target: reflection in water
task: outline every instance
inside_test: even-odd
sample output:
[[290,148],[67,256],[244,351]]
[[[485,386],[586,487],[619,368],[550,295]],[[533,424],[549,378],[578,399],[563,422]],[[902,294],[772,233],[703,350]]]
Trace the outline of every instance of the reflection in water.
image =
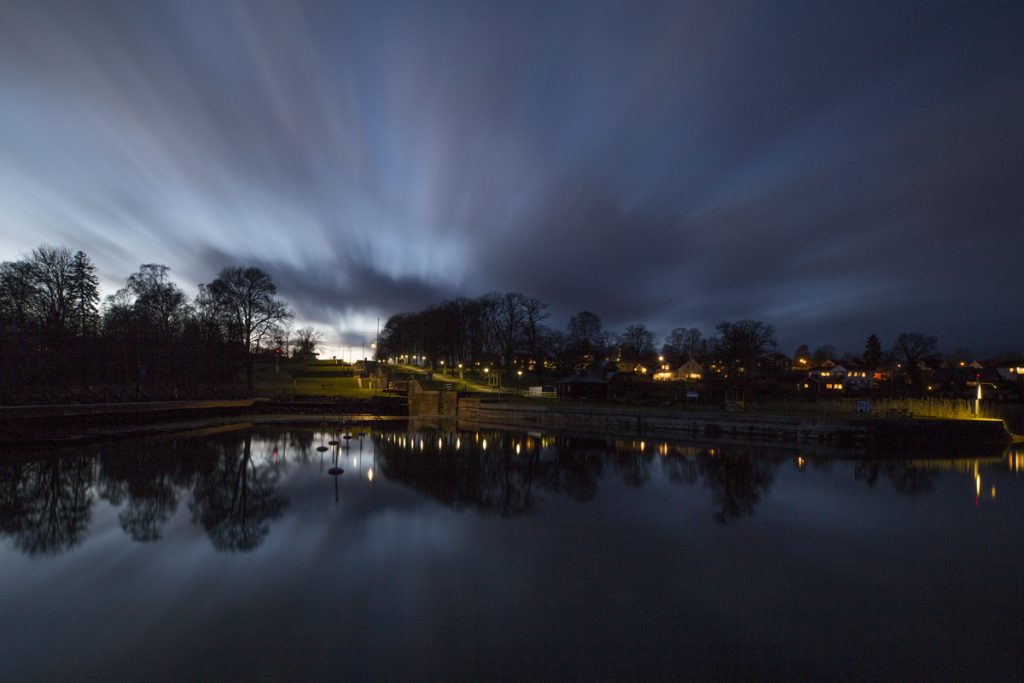
[[[707,516],[722,524],[752,516],[769,493],[780,467],[788,461],[797,472],[831,469],[836,461],[807,454],[721,445],[709,446],[490,431],[469,433],[446,432],[426,427],[408,433],[334,427],[330,432],[325,426],[320,431],[258,429],[160,441],[101,445],[81,454],[62,452],[10,459],[0,464],[0,532],[20,551],[29,555],[60,554],[85,540],[96,499],[117,508],[117,523],[133,541],[156,542],[186,500],[191,522],[204,529],[217,551],[250,551],[260,546],[288,504],[283,478],[293,466],[332,477],[334,501],[339,501],[339,479],[372,488],[371,501],[376,505],[378,478],[408,487],[452,509],[472,509],[495,517],[516,518],[539,513],[549,499],[564,498],[581,504],[594,500],[601,486],[616,481],[629,488],[642,489],[655,478],[680,486],[700,485],[710,493]],[[1001,468],[1015,474],[1024,470],[1024,447],[1016,445],[1003,458],[947,460],[860,460],[852,468],[854,479],[873,487],[883,478],[901,495],[932,494],[940,471],[961,473],[967,479],[975,505],[983,498],[996,498],[995,483],[984,482],[986,468]],[[331,440],[326,464],[315,445]],[[354,476],[340,477],[345,469]]]
[[252,455],[252,434],[246,431],[241,452],[236,448],[225,448],[220,457],[204,464],[196,478],[190,507],[193,521],[203,525],[217,550],[236,551],[247,551],[258,547],[269,532],[269,521],[279,516],[287,502],[276,489],[283,464],[270,462],[258,466]]
[[721,455],[700,458],[700,471],[705,486],[712,490],[717,509],[714,516],[717,522],[723,523],[754,514],[755,509],[763,493],[767,492],[774,477],[773,470],[781,463],[782,459],[755,458],[742,455]]
[[0,532],[13,538],[15,547],[30,555],[59,553],[76,545],[83,540],[90,517],[93,498],[91,486],[94,481],[93,460],[76,454],[35,460],[5,462],[0,471]]
[[875,485],[880,475],[884,476],[890,481],[897,492],[908,495],[915,495],[932,492],[934,488],[934,472],[907,461],[882,461],[872,460],[859,463],[855,469],[855,477],[871,486]]
[[147,448],[127,448],[102,453],[99,458],[100,466],[98,489],[100,497],[115,506],[124,506],[117,517],[121,526],[135,541],[152,541],[160,538],[163,526],[169,521],[177,509],[179,497],[179,489],[188,488],[194,476],[194,460],[186,450],[177,457],[155,457]]

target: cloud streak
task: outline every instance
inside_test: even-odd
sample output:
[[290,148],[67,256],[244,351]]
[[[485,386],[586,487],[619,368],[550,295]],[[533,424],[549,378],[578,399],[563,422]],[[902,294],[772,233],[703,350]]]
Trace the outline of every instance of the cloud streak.
[[301,317],[355,338],[369,334],[368,321],[449,297],[500,289],[521,290],[551,302],[557,323],[583,307],[598,311],[614,328],[642,320],[658,331],[740,317],[764,318],[778,327],[785,345],[831,341],[856,349],[870,331],[889,338],[907,326],[938,334],[945,345],[973,344],[980,352],[1021,345],[1024,311],[1005,298],[1019,287],[1019,255],[1023,247],[1024,69],[1014,29],[1024,17],[1013,5],[897,7],[884,3],[824,8],[818,3],[761,4],[495,3],[95,3],[7,2],[0,9],[0,253],[8,259],[46,239],[89,251],[112,286],[143,262],[163,261],[186,286],[208,281],[228,263],[255,263],[270,271]]

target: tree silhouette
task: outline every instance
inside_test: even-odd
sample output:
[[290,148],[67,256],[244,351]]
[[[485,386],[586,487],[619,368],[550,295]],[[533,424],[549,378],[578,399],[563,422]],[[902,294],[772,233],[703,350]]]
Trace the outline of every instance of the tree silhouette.
[[108,450],[102,455],[97,488],[101,496],[115,506],[123,506],[118,515],[120,525],[134,541],[152,541],[161,538],[163,526],[170,520],[177,508],[180,487],[190,485],[193,475],[191,471],[192,459],[179,452],[171,450],[166,453],[154,443],[144,453],[134,448]]
[[217,550],[235,552],[253,550],[261,544],[269,532],[269,521],[280,516],[287,502],[277,490],[280,469],[267,463],[257,467],[251,456],[251,433],[247,432],[240,452],[237,446],[227,446],[208,468],[197,475],[190,504],[193,522],[202,525]]
[[767,353],[775,349],[777,345],[774,326],[758,321],[742,320],[737,322],[723,322],[716,326],[718,334],[715,340],[716,352],[730,372],[742,368],[749,370],[755,367]]
[[919,363],[930,358],[937,353],[937,338],[933,336],[928,336],[915,332],[899,334],[894,343],[892,351],[895,358],[902,361],[903,366],[912,383],[917,383],[920,371]]
[[29,555],[58,554],[83,541],[91,514],[93,474],[92,459],[81,456],[53,456],[48,458],[6,463],[2,472],[3,485],[0,489],[0,531],[13,537],[15,547]]
[[871,369],[876,369],[882,361],[883,356],[880,341],[877,335],[871,334],[866,341],[863,355],[863,359],[866,366]]
[[210,309],[208,314],[221,325],[225,338],[241,344],[246,354],[246,368],[247,386],[252,387],[252,355],[265,339],[269,339],[276,327],[282,325],[292,318],[288,304],[275,297],[277,290],[269,274],[258,267],[226,267],[205,289],[207,296],[202,298],[202,304]]
[[700,469],[704,485],[712,491],[717,509],[713,519],[723,524],[742,517],[753,515],[762,495],[767,492],[774,477],[775,463],[765,459],[739,455],[709,455],[700,458]]

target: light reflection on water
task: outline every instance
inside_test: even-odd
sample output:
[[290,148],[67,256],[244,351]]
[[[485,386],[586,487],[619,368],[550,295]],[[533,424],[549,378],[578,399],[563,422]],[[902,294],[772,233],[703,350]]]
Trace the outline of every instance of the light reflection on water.
[[285,481],[296,467],[304,479],[311,469],[334,480],[336,489],[375,485],[374,472],[429,496],[443,504],[512,516],[532,512],[537,495],[563,495],[581,502],[595,497],[601,479],[613,477],[630,487],[642,487],[653,476],[675,484],[701,484],[710,491],[711,517],[722,523],[752,515],[781,468],[830,470],[837,466],[850,471],[853,479],[873,487],[880,478],[888,480],[898,494],[931,493],[937,475],[944,472],[964,481],[964,490],[973,489],[974,504],[997,496],[997,485],[988,481],[991,473],[1024,473],[1024,444],[1013,445],[1002,456],[977,458],[846,459],[838,462],[832,457],[773,449],[647,441],[642,439],[601,439],[504,432],[474,432],[463,449],[463,432],[377,432],[361,427],[333,430],[235,431],[202,437],[97,446],[80,452],[61,452],[12,457],[0,466],[3,522],[0,531],[16,549],[30,555],[56,554],[74,547],[86,537],[94,505],[105,503],[118,510],[119,525],[132,540],[143,542],[160,540],[163,529],[184,500],[192,523],[204,529],[218,551],[250,551],[259,546],[288,505]]
[[[364,645],[362,678],[405,673],[517,679],[525,673],[669,678],[682,652],[714,674],[797,674],[832,670],[868,676],[955,670],[964,642],[991,655],[989,674],[1006,671],[1021,631],[1021,548],[1024,445],[996,457],[887,460],[860,457],[838,460],[807,450],[505,432],[379,431],[338,425],[318,430],[257,429],[105,445],[45,454],[8,456],[0,466],[0,610],[10,616],[0,635],[13,646],[16,680],[59,676],[58,664],[41,650],[57,630],[98,678],[121,675],[114,643],[136,639],[134,620],[145,612],[149,635],[182,645],[173,659],[191,675],[206,675],[224,663],[207,648],[189,649],[200,637],[227,645],[233,636],[216,630],[226,620],[242,618],[249,632],[270,638],[277,625],[246,607],[272,591],[275,617],[296,626],[286,648],[232,664],[259,678],[303,662],[316,675],[331,675],[330,658],[300,637],[327,624]],[[76,611],[84,600],[105,623],[106,639],[97,640]],[[156,652],[132,672],[158,673],[170,656]],[[808,651],[777,640],[782,633],[808,638]],[[907,641],[901,654],[885,647],[897,636]],[[469,659],[456,657],[451,642],[470,648]],[[321,602],[310,604],[306,587],[316,584]],[[864,657],[872,643],[888,654]],[[647,653],[642,660],[628,654],[625,645]],[[953,591],[969,575],[971,588]]]

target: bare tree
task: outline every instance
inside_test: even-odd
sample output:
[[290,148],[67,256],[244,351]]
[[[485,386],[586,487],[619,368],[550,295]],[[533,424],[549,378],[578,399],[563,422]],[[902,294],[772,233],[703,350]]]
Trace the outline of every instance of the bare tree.
[[505,366],[510,367],[517,347],[521,339],[525,313],[523,304],[525,297],[521,293],[513,292],[507,292],[502,296],[497,319],[498,325],[496,332]]
[[294,345],[296,354],[314,354],[318,345],[322,339],[322,333],[309,326],[297,329],[295,332],[295,338]]
[[730,371],[742,368],[749,370],[758,364],[766,354],[777,348],[774,326],[758,321],[742,320],[735,322],[722,322],[716,328],[719,334],[715,340],[716,350],[722,361]]
[[600,317],[590,311],[581,311],[570,318],[567,327],[566,342],[568,354],[573,365],[591,360],[598,354],[605,352],[605,334]]
[[919,378],[919,363],[932,357],[937,353],[937,337],[929,336],[916,332],[902,333],[897,336],[892,349],[892,354],[903,366],[912,383],[916,383]]
[[247,383],[251,390],[252,376],[252,355],[272,332],[275,326],[282,324],[291,319],[292,315],[286,302],[276,298],[276,287],[269,274],[257,267],[225,267],[217,278],[206,287],[207,303],[213,307],[213,315],[220,323],[228,340],[240,343],[246,352],[246,371]]
[[543,322],[548,316],[548,305],[535,297],[523,297],[521,302],[522,308],[522,330],[524,342],[531,356],[537,363],[537,367],[543,376],[544,363],[541,354],[545,328]]
[[654,336],[643,323],[640,323],[631,325],[620,335],[619,340],[623,353],[629,360],[638,360],[645,356],[654,354]]
[[29,262],[25,260],[0,263],[0,327],[2,331],[22,335],[30,331],[38,320],[40,302],[39,291]]
[[40,311],[44,327],[54,340],[61,340],[67,331],[73,318],[74,300],[72,292],[72,284],[74,276],[73,255],[67,247],[56,247],[49,245],[43,245],[33,250],[30,259],[32,277],[39,295]]

